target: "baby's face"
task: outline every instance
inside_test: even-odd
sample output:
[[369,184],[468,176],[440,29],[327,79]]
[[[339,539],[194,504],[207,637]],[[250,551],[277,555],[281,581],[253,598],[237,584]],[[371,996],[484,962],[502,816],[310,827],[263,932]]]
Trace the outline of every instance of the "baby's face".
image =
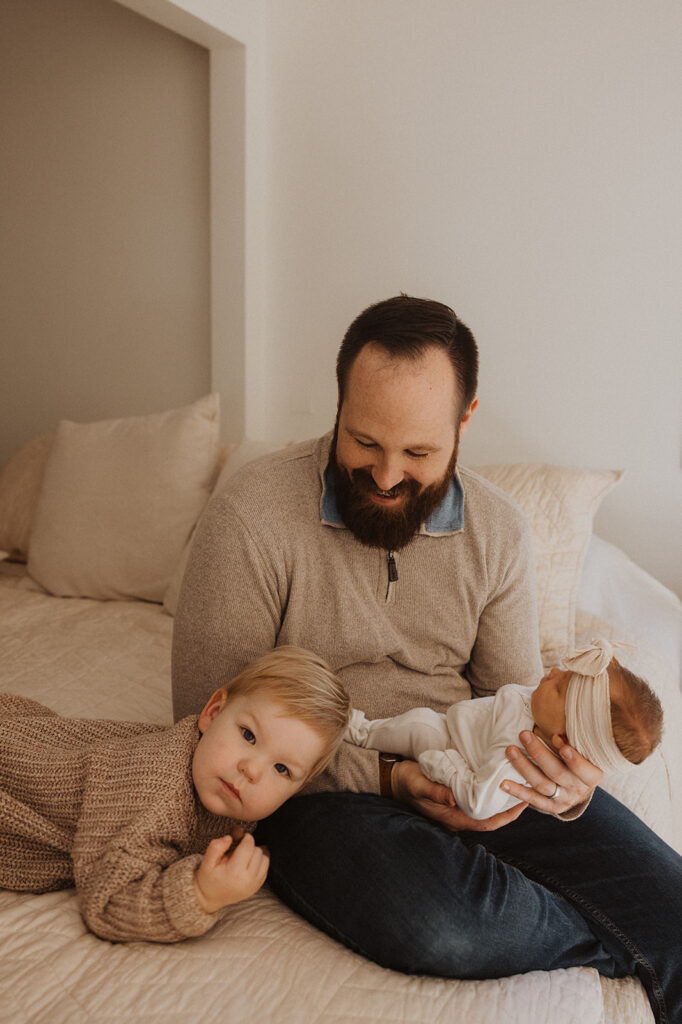
[[566,716],[565,709],[566,691],[572,674],[555,666],[548,674],[544,676],[531,696],[531,706],[533,717],[540,735],[550,746],[560,746],[560,740],[566,735]]
[[300,789],[325,750],[324,740],[311,726],[287,715],[268,695],[255,693],[228,699],[222,690],[217,692],[207,704],[199,719],[198,726],[202,734],[194,754],[192,765],[192,775],[195,788],[202,803],[211,813],[247,821],[258,821],[268,816]]

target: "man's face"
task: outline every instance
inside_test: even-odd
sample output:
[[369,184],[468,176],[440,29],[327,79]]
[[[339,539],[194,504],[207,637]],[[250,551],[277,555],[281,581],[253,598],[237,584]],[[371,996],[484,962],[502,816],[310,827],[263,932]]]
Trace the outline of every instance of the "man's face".
[[475,400],[460,424],[457,420],[459,401],[454,371],[445,351],[430,346],[419,359],[394,359],[380,346],[370,343],[361,350],[350,370],[345,387],[345,396],[337,416],[331,460],[335,476],[338,507],[346,525],[363,544],[392,551],[406,545],[445,496],[455,469],[459,438],[475,407]]

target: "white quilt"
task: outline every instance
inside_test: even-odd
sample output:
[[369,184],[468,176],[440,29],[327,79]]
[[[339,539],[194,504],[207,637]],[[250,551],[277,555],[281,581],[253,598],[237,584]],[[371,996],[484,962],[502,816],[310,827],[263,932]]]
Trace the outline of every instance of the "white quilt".
[[[169,946],[142,943],[117,945],[95,938],[82,924],[74,890],[36,896],[0,891],[0,1020],[18,1024],[126,1024],[140,1021],[170,1024],[238,1024],[243,1021],[285,1024],[414,1024],[465,1021],[469,1024],[650,1024],[653,1018],[641,985],[635,980],[604,981],[593,969],[578,968],[479,982],[405,976],[379,967],[350,952],[294,915],[266,890],[232,909],[223,922],[206,936]],[[170,645],[172,620],[155,604],[50,598],[27,578],[21,566],[0,565],[0,688],[38,699],[64,714],[171,722]],[[629,782],[605,785],[679,849],[681,837],[672,835],[672,821],[680,816],[680,756],[669,735],[663,747]],[[640,652],[632,666],[647,675],[661,696],[670,720],[680,721],[680,694],[673,674],[666,664]],[[592,633],[598,623],[586,616],[577,624],[580,633]]]

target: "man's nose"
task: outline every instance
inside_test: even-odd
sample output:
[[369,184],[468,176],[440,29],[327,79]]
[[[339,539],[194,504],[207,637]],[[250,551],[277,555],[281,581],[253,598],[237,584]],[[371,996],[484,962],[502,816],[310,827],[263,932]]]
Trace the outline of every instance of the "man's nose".
[[379,489],[386,491],[390,490],[404,479],[404,472],[399,460],[391,457],[381,456],[372,467],[371,471],[373,479]]

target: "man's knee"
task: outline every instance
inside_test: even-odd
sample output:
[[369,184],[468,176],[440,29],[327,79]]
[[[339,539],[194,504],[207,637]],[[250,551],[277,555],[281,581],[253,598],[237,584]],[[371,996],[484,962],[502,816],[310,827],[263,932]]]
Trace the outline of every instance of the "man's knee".
[[376,948],[367,950],[365,954],[383,966],[405,973],[432,975],[465,979],[495,977],[499,972],[499,959],[491,950],[490,935],[482,936],[480,924],[474,921],[458,919],[451,909],[431,907],[412,917],[402,933],[394,931],[379,934]]

